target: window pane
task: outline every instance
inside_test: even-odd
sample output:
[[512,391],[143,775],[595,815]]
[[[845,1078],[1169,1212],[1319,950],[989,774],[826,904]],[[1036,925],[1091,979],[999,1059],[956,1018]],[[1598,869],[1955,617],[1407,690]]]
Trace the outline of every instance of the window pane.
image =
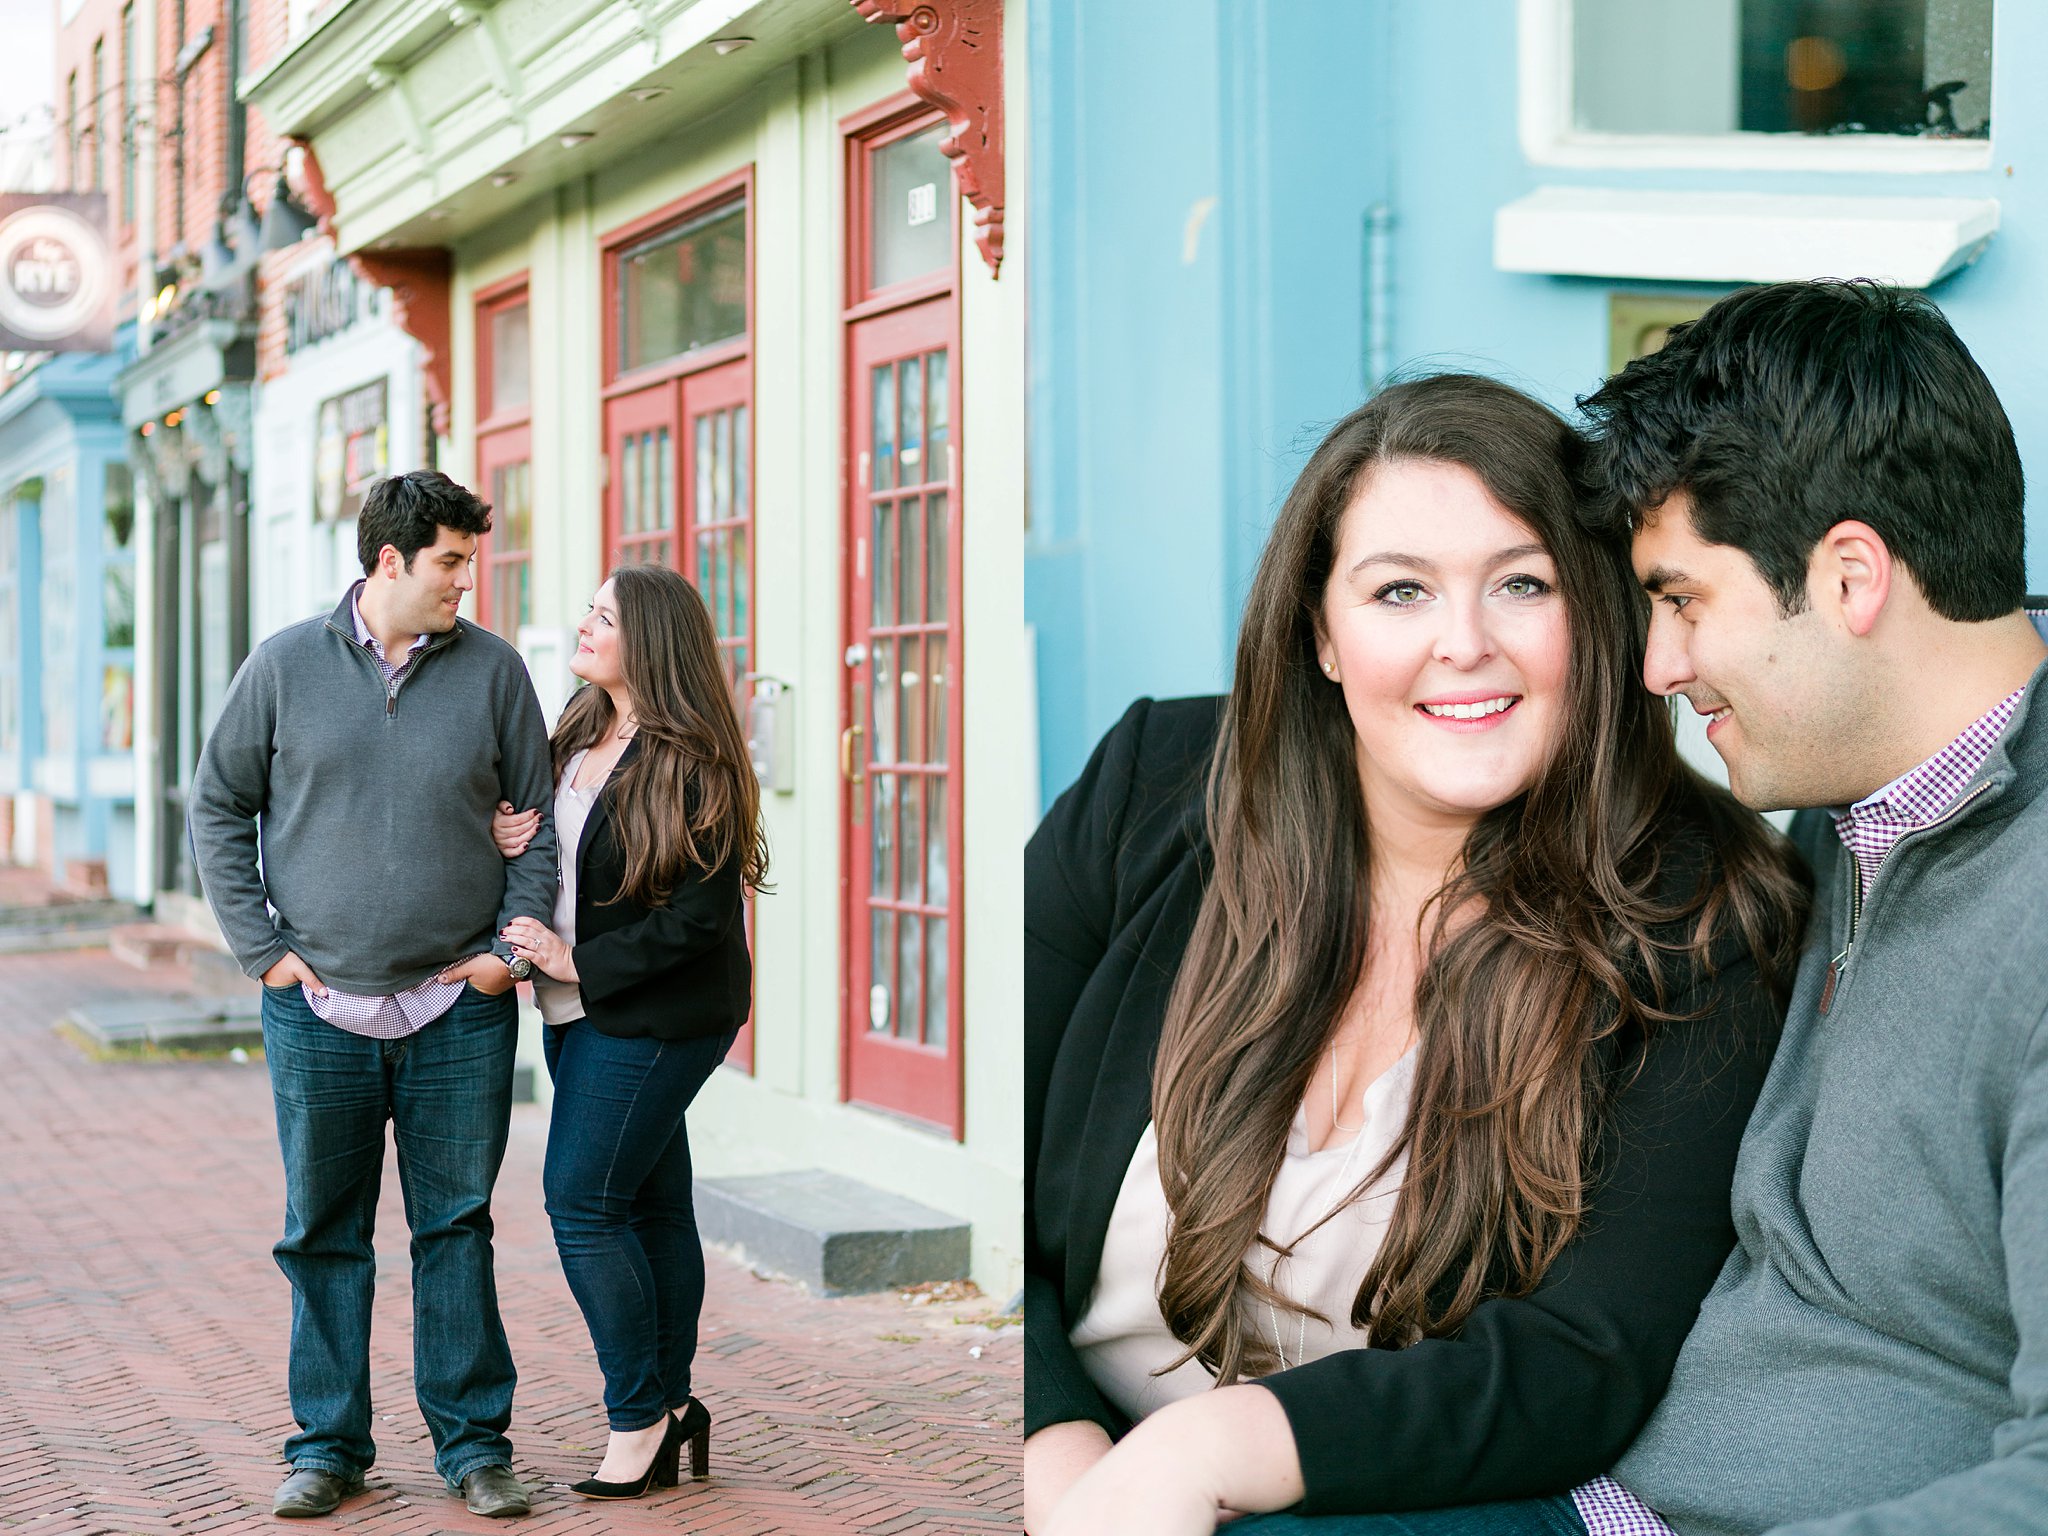
[[953,256],[953,210],[956,202],[950,165],[938,146],[948,130],[941,124],[874,150],[870,161],[871,195],[871,283],[877,289],[949,267]]
[[949,957],[946,945],[948,924],[943,918],[927,918],[925,922],[927,965],[926,1003],[923,1044],[940,1050],[946,1048],[948,1031],[948,985]]
[[873,505],[874,530],[873,551],[872,614],[871,623],[875,625],[894,624],[896,611],[895,598],[897,567],[895,548],[896,516],[894,503],[881,499]]
[[921,358],[912,356],[901,363],[902,430],[899,457],[901,481],[904,485],[917,484],[926,478],[923,466],[923,392]]
[[750,557],[748,527],[744,523],[732,531],[733,626],[730,634],[737,639],[746,639],[751,633]]
[[935,763],[946,763],[948,750],[948,698],[950,682],[947,673],[947,640],[942,636],[932,636],[928,643],[929,679],[925,696],[929,712],[929,723],[925,736],[929,749],[923,760]]
[[722,522],[733,517],[732,442],[732,421],[730,412],[719,412],[714,419],[714,445],[713,516]]
[[950,887],[948,873],[946,807],[948,780],[942,776],[934,776],[926,781],[926,834],[927,866],[925,880],[927,904],[944,908],[948,904]]
[[878,1034],[890,1030],[893,1009],[891,958],[894,952],[893,913],[885,909],[872,911],[871,978],[869,1005],[869,1027]]
[[622,534],[628,536],[639,532],[639,438],[637,434],[629,434],[622,441],[620,477],[621,519],[620,525]]
[[895,846],[897,780],[893,774],[871,774],[869,780],[872,835],[872,865],[870,894],[886,899],[894,895],[895,873],[893,851]]
[[898,986],[896,1004],[896,1035],[916,1042],[921,1036],[921,918],[915,913],[900,913],[898,917],[899,947]]
[[901,814],[902,818],[900,896],[907,901],[922,901],[925,860],[923,839],[924,827],[920,777],[905,775],[901,792]]
[[915,623],[921,611],[922,521],[918,515],[918,500],[915,496],[904,499],[899,508],[901,555],[900,593],[901,597],[901,622]]
[[134,646],[135,597],[134,592],[135,579],[133,562],[123,561],[105,565],[103,575],[103,645],[111,650]]
[[1993,0],[1867,0],[1825,5],[1811,0],[1710,0],[1706,3],[1577,0],[1573,13],[1574,120],[1578,129],[1595,132],[1712,134],[1736,131],[1875,134],[1981,138],[1989,135]]
[[[891,763],[898,761],[896,744],[897,696],[895,669],[893,659],[894,642],[885,638],[872,641],[873,672],[872,689],[872,718],[869,735],[870,757],[872,762]],[[879,838],[882,830],[878,822],[876,832]]]
[[743,518],[751,516],[750,453],[748,409],[744,404],[733,409],[733,432],[734,516]]
[[628,250],[620,255],[620,354],[623,370],[632,370],[746,333],[746,248],[744,203],[704,216]]
[[870,489],[879,491],[893,489],[896,484],[895,451],[896,414],[894,364],[884,364],[871,369],[871,431],[873,464]]
[[919,637],[911,636],[897,641],[900,646],[901,729],[903,734],[902,762],[924,761],[924,720],[922,685],[923,680],[922,645]]
[[927,355],[928,428],[927,432],[930,463],[926,471],[926,481],[935,482],[948,480],[951,468],[949,423],[948,352],[940,350]]
[[658,520],[654,526],[665,531],[674,527],[674,501],[676,477],[674,472],[673,447],[669,431],[665,427],[656,434],[658,446],[658,458],[655,471],[657,478],[653,503],[657,510]]
[[127,751],[133,748],[133,670],[127,664],[108,664],[103,669],[101,708],[101,750],[109,752]]
[[486,406],[490,414],[523,408],[530,404],[530,311],[525,301],[493,310],[489,316],[491,359],[490,398]]
[[938,493],[926,498],[926,551],[927,591],[924,618],[928,623],[945,623],[948,617],[947,606],[948,554],[947,499],[944,493]]

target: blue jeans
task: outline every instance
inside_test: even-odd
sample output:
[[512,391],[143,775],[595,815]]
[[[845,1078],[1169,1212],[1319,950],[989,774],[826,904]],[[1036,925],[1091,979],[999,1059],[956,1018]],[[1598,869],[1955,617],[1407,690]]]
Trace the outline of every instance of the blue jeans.
[[1232,1536],[1586,1536],[1586,1528],[1570,1496],[1553,1497],[1384,1514],[1303,1516],[1280,1514],[1249,1517],[1218,1528]]
[[373,1231],[383,1166],[385,1121],[392,1123],[411,1242],[415,1392],[436,1449],[435,1467],[452,1487],[479,1467],[510,1464],[508,1429],[516,1376],[495,1295],[490,1199],[508,1139],[517,1000],[465,988],[451,1011],[410,1037],[387,1042],[347,1033],[314,1014],[296,985],[263,989],[262,1022],[286,1180],[286,1230],[273,1255],[294,1288],[288,1386],[299,1430],[283,1448],[290,1464],[348,1475],[366,1470],[376,1459],[370,1426],[369,1345],[375,1273]]
[[605,1382],[604,1399],[610,1429],[628,1432],[653,1426],[688,1398],[704,1285],[704,1261],[694,1216],[692,1168],[684,1114],[737,1035],[685,1041],[612,1038],[582,1023],[547,1028],[543,1045],[555,1092],[543,1178],[546,1203],[566,1278],[586,1321]]

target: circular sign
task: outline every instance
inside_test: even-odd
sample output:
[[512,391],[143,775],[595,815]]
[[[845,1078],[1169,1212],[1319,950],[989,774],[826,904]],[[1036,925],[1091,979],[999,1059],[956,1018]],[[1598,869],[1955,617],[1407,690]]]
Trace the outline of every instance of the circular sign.
[[0,323],[26,341],[55,341],[87,327],[97,315],[105,297],[109,266],[105,242],[93,224],[68,208],[42,203],[0,220]]

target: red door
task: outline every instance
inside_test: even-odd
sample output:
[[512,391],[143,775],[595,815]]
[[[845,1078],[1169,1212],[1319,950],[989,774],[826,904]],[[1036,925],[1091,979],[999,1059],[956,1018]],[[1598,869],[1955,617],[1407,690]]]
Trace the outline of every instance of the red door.
[[[744,722],[754,656],[752,618],[752,456],[750,363],[744,359],[685,376],[679,383],[682,448],[683,570],[704,598],[716,632],[735,706]],[[728,1063],[748,1072],[753,1070],[754,1025],[750,1015],[726,1058]],[[754,903],[749,897],[744,913],[752,946]]]
[[857,321],[850,328],[848,415],[852,453],[846,547],[852,551],[842,769],[844,774],[848,950],[844,1096],[962,1134],[960,713],[957,686],[960,631],[953,348],[956,309],[949,295]]
[[[753,657],[752,602],[752,481],[750,365],[745,358],[612,398],[607,404],[606,568],[649,562],[678,570],[696,585],[710,612],[736,708],[744,709]],[[750,1018],[726,1058],[730,1065],[753,1071],[753,1030]],[[753,907],[749,899],[745,916],[751,936]]]

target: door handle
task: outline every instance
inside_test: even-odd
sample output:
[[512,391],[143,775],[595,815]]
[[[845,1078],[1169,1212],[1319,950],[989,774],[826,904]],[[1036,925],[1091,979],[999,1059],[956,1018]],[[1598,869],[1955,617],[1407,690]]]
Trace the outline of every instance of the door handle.
[[864,733],[863,728],[858,724],[847,727],[842,733],[840,743],[840,767],[843,778],[849,783],[857,785],[864,782],[865,777],[855,766],[856,748]]

